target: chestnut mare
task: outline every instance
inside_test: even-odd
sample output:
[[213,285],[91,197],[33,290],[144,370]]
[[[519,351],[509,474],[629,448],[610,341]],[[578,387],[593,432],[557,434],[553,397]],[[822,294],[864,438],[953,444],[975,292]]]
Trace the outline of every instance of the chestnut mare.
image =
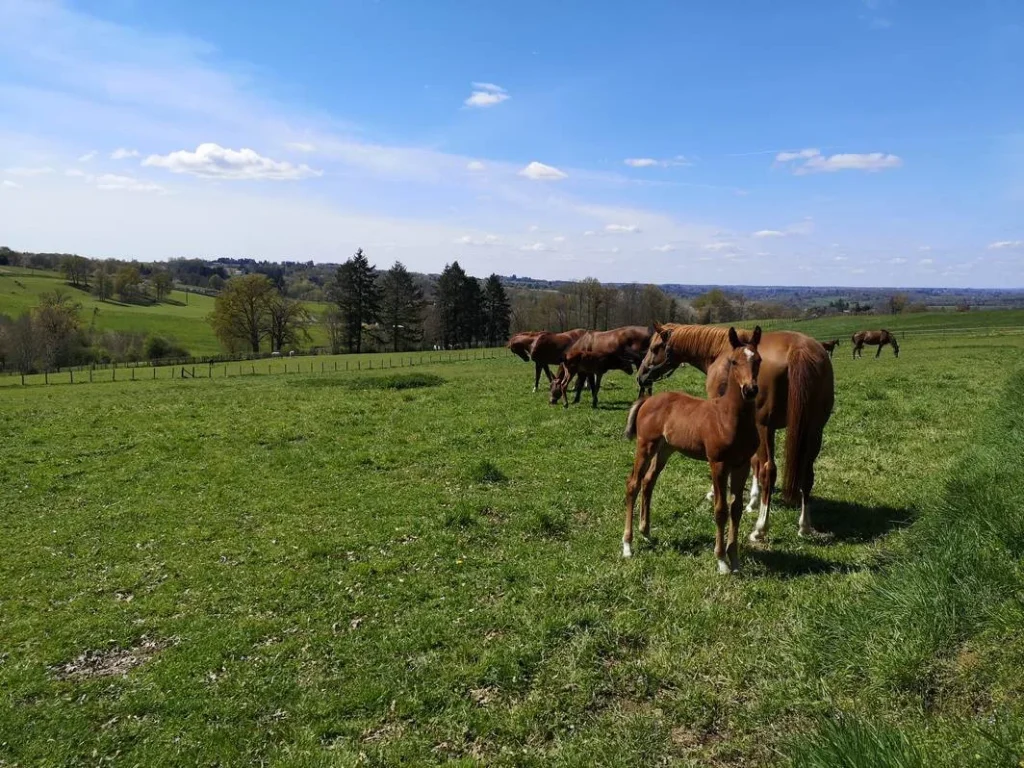
[[[562,333],[553,333],[545,331],[534,332],[533,340],[526,345],[527,356],[524,360],[528,359],[533,361],[535,365],[535,383],[532,391],[537,391],[542,370],[546,373],[550,381],[553,377],[548,365],[559,365],[566,350],[578,339],[586,333],[585,329],[578,328]],[[509,343],[511,349],[512,340]]]
[[[562,398],[568,408],[568,388],[573,377],[578,377],[574,402],[578,402],[584,383],[589,382],[592,394],[592,406],[596,408],[602,375],[611,370],[622,370],[631,376],[634,366],[639,366],[647,350],[651,333],[650,329],[642,326],[627,326],[605,331],[591,331],[581,337],[565,353],[556,376],[551,382],[550,395],[550,404],[555,405]],[[646,387],[640,387],[641,394]]]
[[[507,344],[507,348],[515,355],[525,362],[530,362],[530,349],[534,341],[543,331],[525,331],[512,335]],[[539,384],[539,378],[542,370],[545,372],[550,382],[552,375],[551,370],[545,365],[536,365],[536,383]],[[535,383],[534,392],[537,388]]]
[[[813,534],[809,506],[814,480],[814,463],[821,449],[823,431],[830,417],[834,403],[834,377],[830,358],[818,342],[804,334],[786,331],[763,333],[759,346],[762,363],[758,374],[757,423],[760,442],[752,463],[754,471],[748,513],[760,502],[759,514],[750,540],[764,540],[768,529],[771,497],[777,474],[775,451],[775,431],[786,428],[784,497],[801,508],[798,531],[801,536]],[[712,396],[724,386],[724,372],[712,363],[731,349],[728,330],[716,327],[669,324],[662,326],[656,323],[648,352],[638,372],[638,380],[642,385],[661,378],[686,362],[707,374],[707,392]],[[739,339],[749,338],[748,332],[738,331]]]
[[875,357],[879,357],[883,347],[887,344],[891,345],[895,355],[898,359],[899,353],[899,347],[895,335],[887,330],[883,329],[882,330],[862,331],[855,333],[851,338],[854,347],[853,352],[853,359],[862,356],[862,349],[864,345],[877,345],[878,348]]
[[[640,521],[642,534],[649,538],[651,496],[660,473],[674,451],[693,459],[707,461],[711,470],[716,528],[715,551],[719,572],[725,574],[739,571],[737,538],[742,511],[742,497],[751,462],[760,442],[756,420],[759,369],[761,360],[758,350],[762,330],[758,325],[746,343],[741,342],[734,328],[728,330],[729,351],[714,365],[724,384],[724,393],[706,400],[681,392],[666,392],[636,401],[630,411],[624,436],[636,439],[635,460],[627,482],[625,525],[622,544],[624,557],[632,556],[633,514],[637,492],[641,491]],[[724,538],[727,514],[730,520],[728,541]],[[734,496],[727,512],[727,501],[729,491]]]
[[835,348],[840,345],[840,339],[833,339],[828,341],[821,341],[819,342],[825,349],[828,353],[830,358],[832,358]]

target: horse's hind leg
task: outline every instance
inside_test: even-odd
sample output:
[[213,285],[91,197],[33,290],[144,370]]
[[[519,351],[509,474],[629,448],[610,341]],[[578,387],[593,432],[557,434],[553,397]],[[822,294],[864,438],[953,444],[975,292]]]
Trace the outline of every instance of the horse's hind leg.
[[632,557],[633,519],[636,496],[641,484],[641,479],[650,464],[654,451],[654,444],[643,440],[638,437],[635,452],[634,464],[626,483],[625,514],[625,523],[622,544],[622,557]]
[[822,441],[822,435],[821,430],[815,430],[808,434],[805,459],[800,479],[801,489],[801,511],[798,526],[798,535],[802,537],[815,535],[815,531],[812,524],[810,511],[811,501],[811,495],[815,479],[814,464],[820,452]]
[[730,525],[727,546],[726,550],[732,572],[737,573],[740,569],[738,554],[738,546],[739,528],[743,510],[742,497],[750,467],[748,462],[733,469],[730,478],[730,490],[732,494],[730,505]]
[[876,359],[881,356],[880,355],[883,347],[882,343],[877,346]]
[[771,502],[775,483],[777,479],[777,466],[775,460],[775,430],[767,427],[758,426],[761,439],[754,464],[756,471],[751,490],[751,498],[748,510],[752,512],[756,497],[759,504],[758,517],[749,539],[756,542],[765,540],[769,526]]
[[573,403],[577,405],[580,401],[583,388],[589,376],[581,371],[577,375],[577,381],[575,391]]
[[641,505],[640,522],[641,532],[644,537],[649,539],[651,522],[650,509],[653,492],[659,476],[665,465],[670,455],[670,448],[663,443],[652,460],[641,486]]
[[596,409],[598,405],[598,394],[601,384],[602,374],[592,374],[588,377],[590,383],[592,398],[592,407]]
[[[539,385],[539,381],[542,370],[546,369],[547,365],[543,365],[539,362],[535,362],[535,383],[533,389],[533,391],[535,394],[538,390]],[[550,372],[548,372],[549,382],[551,379]]]

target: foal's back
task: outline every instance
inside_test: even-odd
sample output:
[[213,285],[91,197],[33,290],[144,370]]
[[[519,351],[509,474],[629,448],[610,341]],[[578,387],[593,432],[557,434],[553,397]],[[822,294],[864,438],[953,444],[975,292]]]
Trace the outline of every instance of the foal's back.
[[685,392],[662,392],[643,401],[636,415],[636,441],[655,442],[663,439],[677,451],[691,458],[703,460],[708,460],[705,438],[708,434],[708,423],[714,407],[714,401],[701,399]]

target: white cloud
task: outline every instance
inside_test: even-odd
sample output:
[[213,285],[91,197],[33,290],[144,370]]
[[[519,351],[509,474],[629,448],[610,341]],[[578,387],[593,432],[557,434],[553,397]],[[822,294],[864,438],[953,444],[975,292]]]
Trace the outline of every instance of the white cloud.
[[704,250],[719,252],[735,249],[736,245],[730,242],[711,242],[713,243],[708,243],[703,246]]
[[79,169],[75,168],[69,168],[65,170],[65,175],[69,177],[84,177],[89,176],[85,172]]
[[664,253],[671,252],[677,250],[677,248],[670,244],[664,244],[662,245],[655,246],[651,249],[654,251]]
[[558,243],[562,243],[566,241],[566,237],[564,236],[556,236],[552,238],[553,242]]
[[640,232],[639,226],[635,224],[609,224],[605,226],[605,231],[612,234],[636,234]]
[[314,170],[304,164],[296,166],[287,162],[274,160],[261,156],[251,149],[232,150],[213,143],[202,143],[194,152],[180,150],[164,156],[151,155],[143,161],[143,166],[160,167],[175,173],[183,173],[206,178],[242,180],[294,180],[322,175],[322,171]]
[[532,180],[559,180],[567,178],[568,174],[556,168],[536,161],[533,161],[519,171],[519,175],[523,176]]
[[896,155],[878,152],[868,153],[843,153],[826,156],[816,149],[809,148],[804,150],[779,152],[775,157],[776,165],[789,163],[793,173],[799,175],[823,172],[835,172],[845,170],[856,170],[875,172],[902,166],[902,159]]
[[12,167],[5,169],[4,173],[14,176],[30,177],[45,175],[54,173],[53,167]]
[[465,106],[482,108],[494,106],[509,99],[510,97],[505,89],[497,85],[490,83],[486,83],[474,82],[472,85],[474,89],[471,94],[464,102]]
[[315,145],[307,142],[287,142],[285,146],[289,149],[294,151],[308,153],[316,151]]
[[661,167],[670,167],[691,165],[690,163],[683,155],[679,155],[668,159],[642,158],[628,158],[624,160],[625,165],[636,168]]
[[770,238],[785,237],[786,233],[778,230],[760,230],[753,233],[752,236],[756,238]]
[[456,240],[457,244],[477,246],[484,246],[499,245],[502,241],[497,235],[491,234],[487,234],[481,237],[477,237],[468,234],[460,237]]
[[78,158],[78,162],[84,163],[89,162],[97,156],[98,152],[94,150],[83,155]]
[[1011,241],[999,241],[991,243],[988,248],[992,250],[1009,249],[1017,249],[1024,248],[1024,240],[1013,240]]
[[584,237],[585,236],[594,236],[598,233],[597,232],[593,230],[587,230],[583,232]]
[[95,178],[95,184],[98,189],[107,191],[118,190],[144,192],[165,192],[165,189],[159,185],[143,181],[133,177],[113,174],[104,174]]
[[929,245],[923,245],[918,247],[918,250],[922,252],[930,252],[933,248]]
[[486,170],[486,166],[482,161],[473,160],[466,164],[466,169],[473,172],[478,172]]
[[136,149],[118,148],[113,151],[110,156],[110,159],[115,160],[120,160],[139,157],[139,153]]
[[930,258],[926,258],[919,260],[918,264],[922,266],[929,266],[934,264],[934,260]]
[[22,186],[11,180],[3,180],[2,186],[6,188],[19,188]]
[[543,252],[547,252],[555,250],[552,247],[542,242],[537,242],[530,244],[521,246],[520,251]]
[[890,260],[890,263],[895,264],[902,264],[907,262],[907,259],[902,257],[895,257]]

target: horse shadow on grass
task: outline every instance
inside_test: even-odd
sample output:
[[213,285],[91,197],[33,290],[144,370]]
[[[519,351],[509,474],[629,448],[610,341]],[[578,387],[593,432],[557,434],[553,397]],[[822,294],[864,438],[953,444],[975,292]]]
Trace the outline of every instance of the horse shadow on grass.
[[866,505],[853,502],[823,499],[815,499],[812,508],[813,526],[825,535],[827,539],[845,543],[869,543],[883,537],[896,530],[907,527],[917,515],[912,508],[897,508],[884,505]]

